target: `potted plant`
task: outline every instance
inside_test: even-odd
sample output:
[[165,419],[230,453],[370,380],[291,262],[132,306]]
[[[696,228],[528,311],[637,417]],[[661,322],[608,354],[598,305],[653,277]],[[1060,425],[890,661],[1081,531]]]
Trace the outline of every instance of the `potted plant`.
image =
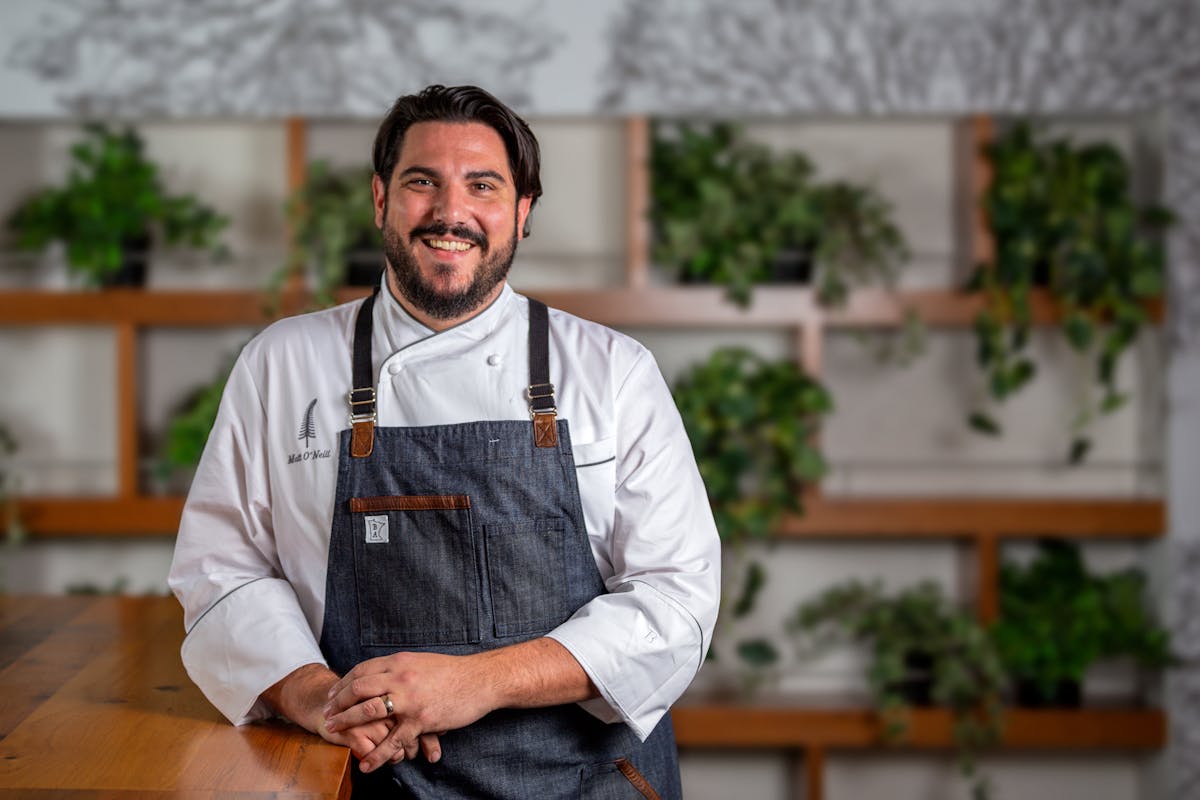
[[1007,681],[997,652],[985,629],[964,611],[951,603],[934,583],[924,582],[889,595],[880,585],[856,580],[833,586],[799,606],[788,624],[803,655],[818,652],[839,641],[849,640],[871,648],[867,677],[873,700],[883,719],[885,739],[901,740],[907,730],[909,710],[915,705],[948,706],[954,718],[953,736],[958,750],[960,772],[972,783],[975,797],[988,796],[988,780],[976,772],[975,753],[979,748],[998,741],[1002,726],[1002,696]]
[[71,168],[64,186],[43,189],[21,203],[7,219],[19,249],[40,251],[55,240],[65,244],[68,267],[89,286],[144,285],[148,252],[157,244],[210,248],[218,258],[226,254],[218,239],[228,220],[190,195],[169,195],[162,183],[158,166],[146,156],[143,140],[133,128],[116,131],[100,124],[86,125],[83,140],[71,147]]
[[693,448],[722,538],[737,543],[748,537],[764,538],[787,512],[802,512],[801,494],[804,485],[823,476],[828,468],[814,439],[821,417],[832,410],[832,401],[827,391],[792,361],[770,361],[742,348],[722,348],[684,374],[676,383],[673,394]]
[[[1073,351],[1092,361],[1099,398],[1088,392],[1073,422],[1068,461],[1078,464],[1090,449],[1089,427],[1097,416],[1113,412],[1126,404],[1128,395],[1116,385],[1117,363],[1148,318],[1147,301],[1162,294],[1165,257],[1159,235],[1173,217],[1161,206],[1137,206],[1131,194],[1129,165],[1119,151],[1109,144],[1074,145],[1069,139],[1046,140],[1023,121],[984,148],[994,173],[982,201],[995,238],[994,261],[978,266],[967,289],[983,292],[986,304],[975,320],[978,362],[986,375],[989,396],[999,403],[1023,388],[1036,375],[1036,365],[1028,350],[1032,316],[1030,299],[1032,289],[1043,285],[1059,308],[1062,332]],[[998,434],[1002,428],[992,415],[979,409],[969,416],[970,426],[983,433]]]
[[297,267],[311,270],[314,277],[313,287],[316,306],[328,306],[334,302],[333,291],[342,286],[373,286],[379,282],[384,263],[381,233],[374,223],[375,215],[371,185],[373,171],[370,166],[336,169],[320,160],[310,163],[305,182],[288,198],[285,209],[293,231],[294,253],[292,262],[281,269],[272,282],[282,288],[283,281]]
[[[691,442],[721,538],[735,546],[726,551],[740,565],[726,574],[741,574],[738,580],[727,580],[726,588],[737,596],[726,605],[728,622],[749,615],[766,580],[766,570],[756,560],[746,560],[742,544],[750,538],[765,539],[786,513],[801,513],[803,486],[822,477],[828,469],[815,440],[821,417],[833,410],[829,393],[792,361],[770,361],[742,348],[722,348],[681,376],[672,391]],[[777,661],[778,653],[768,640],[756,639],[739,643],[737,656],[751,671],[745,689],[761,682],[763,673]]]
[[216,418],[225,385],[231,366],[223,370],[209,383],[199,386],[186,397],[170,420],[165,438],[160,466],[160,476],[169,483],[182,483],[184,492],[197,466]]
[[738,127],[724,122],[702,128],[658,122],[654,126],[651,154],[652,191],[651,216],[654,232],[653,258],[661,264],[676,268],[683,282],[708,282],[727,286],[730,298],[741,306],[749,305],[753,285],[774,281],[794,281],[814,284],[818,301],[826,305],[843,303],[851,287],[876,281],[892,287],[908,253],[903,237],[893,222],[890,204],[876,190],[843,182],[817,183],[812,161],[801,152],[773,153],[768,147],[747,141]]
[[1143,668],[1163,668],[1170,663],[1169,636],[1145,606],[1145,575],[1135,568],[1106,575],[1094,575],[1087,570],[1076,543],[1047,539],[1039,544],[1039,556],[1025,567],[1005,562],[1000,571],[1000,617],[990,631],[1007,672],[1013,677],[1016,705],[1078,707],[1081,703],[1081,686],[1087,669],[1101,658],[1128,656]]

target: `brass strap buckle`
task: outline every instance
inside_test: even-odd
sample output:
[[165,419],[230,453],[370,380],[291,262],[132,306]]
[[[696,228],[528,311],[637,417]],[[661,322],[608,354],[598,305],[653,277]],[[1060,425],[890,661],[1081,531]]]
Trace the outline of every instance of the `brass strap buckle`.
[[[350,406],[350,425],[363,422],[375,422],[377,418],[376,413],[376,395],[374,387],[352,389],[347,395],[347,399]],[[358,411],[357,406],[370,406],[368,411]]]
[[527,387],[527,395],[531,405],[531,418],[535,417],[539,414],[556,414],[558,408],[553,404],[547,408],[534,408],[532,404],[536,400],[548,398],[553,398],[555,393],[555,386],[551,383],[543,383],[539,384],[534,384]]

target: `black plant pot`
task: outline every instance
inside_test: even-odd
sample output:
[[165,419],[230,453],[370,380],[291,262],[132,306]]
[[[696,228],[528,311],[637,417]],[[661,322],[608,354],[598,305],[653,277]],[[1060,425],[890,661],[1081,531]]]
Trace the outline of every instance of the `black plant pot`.
[[1048,288],[1051,284],[1051,269],[1049,261],[1045,259],[1040,259],[1033,265],[1032,276],[1032,286],[1038,288]]
[[910,652],[904,657],[905,676],[892,687],[903,699],[909,705],[919,707],[930,707],[933,703],[933,675],[934,659],[929,653],[921,652]]
[[382,271],[384,267],[384,259],[382,254],[378,249],[364,250],[352,250],[347,256],[346,262],[345,285],[359,287],[376,285],[380,282]]
[[101,278],[101,286],[108,287],[143,288],[146,283],[150,255],[151,237],[147,234],[127,237],[122,241],[122,261],[120,266],[115,272],[109,273]]
[[1017,679],[1014,683],[1014,698],[1016,706],[1028,708],[1079,708],[1082,704],[1081,682],[1071,679],[1058,680],[1050,692],[1046,692],[1038,682],[1028,679]]
[[780,251],[771,265],[769,283],[778,283],[811,284],[814,268],[814,249],[810,247],[797,247]]

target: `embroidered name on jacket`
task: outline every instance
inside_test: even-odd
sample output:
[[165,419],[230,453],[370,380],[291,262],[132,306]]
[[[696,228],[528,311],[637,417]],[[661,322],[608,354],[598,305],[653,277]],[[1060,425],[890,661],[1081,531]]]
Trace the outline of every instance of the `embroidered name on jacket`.
[[[302,417],[297,438],[303,441],[306,447],[311,439],[316,439],[316,429],[314,411],[318,398],[314,398],[309,404]],[[288,455],[288,464],[319,459],[328,459],[331,455],[331,449],[307,449],[301,452]]]

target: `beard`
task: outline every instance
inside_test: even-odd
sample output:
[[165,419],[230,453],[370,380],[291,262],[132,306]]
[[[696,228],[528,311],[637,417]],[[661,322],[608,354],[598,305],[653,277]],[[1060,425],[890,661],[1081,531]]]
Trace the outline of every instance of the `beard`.
[[[515,256],[517,240],[517,220],[514,212],[513,234],[508,242],[501,245],[493,251],[485,234],[462,225],[449,226],[444,223],[419,227],[410,231],[406,242],[396,227],[385,222],[382,230],[384,251],[389,269],[401,294],[416,308],[435,319],[454,319],[466,316],[478,310],[498,284],[506,278]],[[458,292],[445,292],[438,289],[422,276],[419,265],[411,249],[421,237],[450,235],[470,242],[481,249],[481,259],[468,286]],[[453,267],[436,267],[440,271],[451,272]],[[385,205],[384,216],[386,221],[387,210]]]

